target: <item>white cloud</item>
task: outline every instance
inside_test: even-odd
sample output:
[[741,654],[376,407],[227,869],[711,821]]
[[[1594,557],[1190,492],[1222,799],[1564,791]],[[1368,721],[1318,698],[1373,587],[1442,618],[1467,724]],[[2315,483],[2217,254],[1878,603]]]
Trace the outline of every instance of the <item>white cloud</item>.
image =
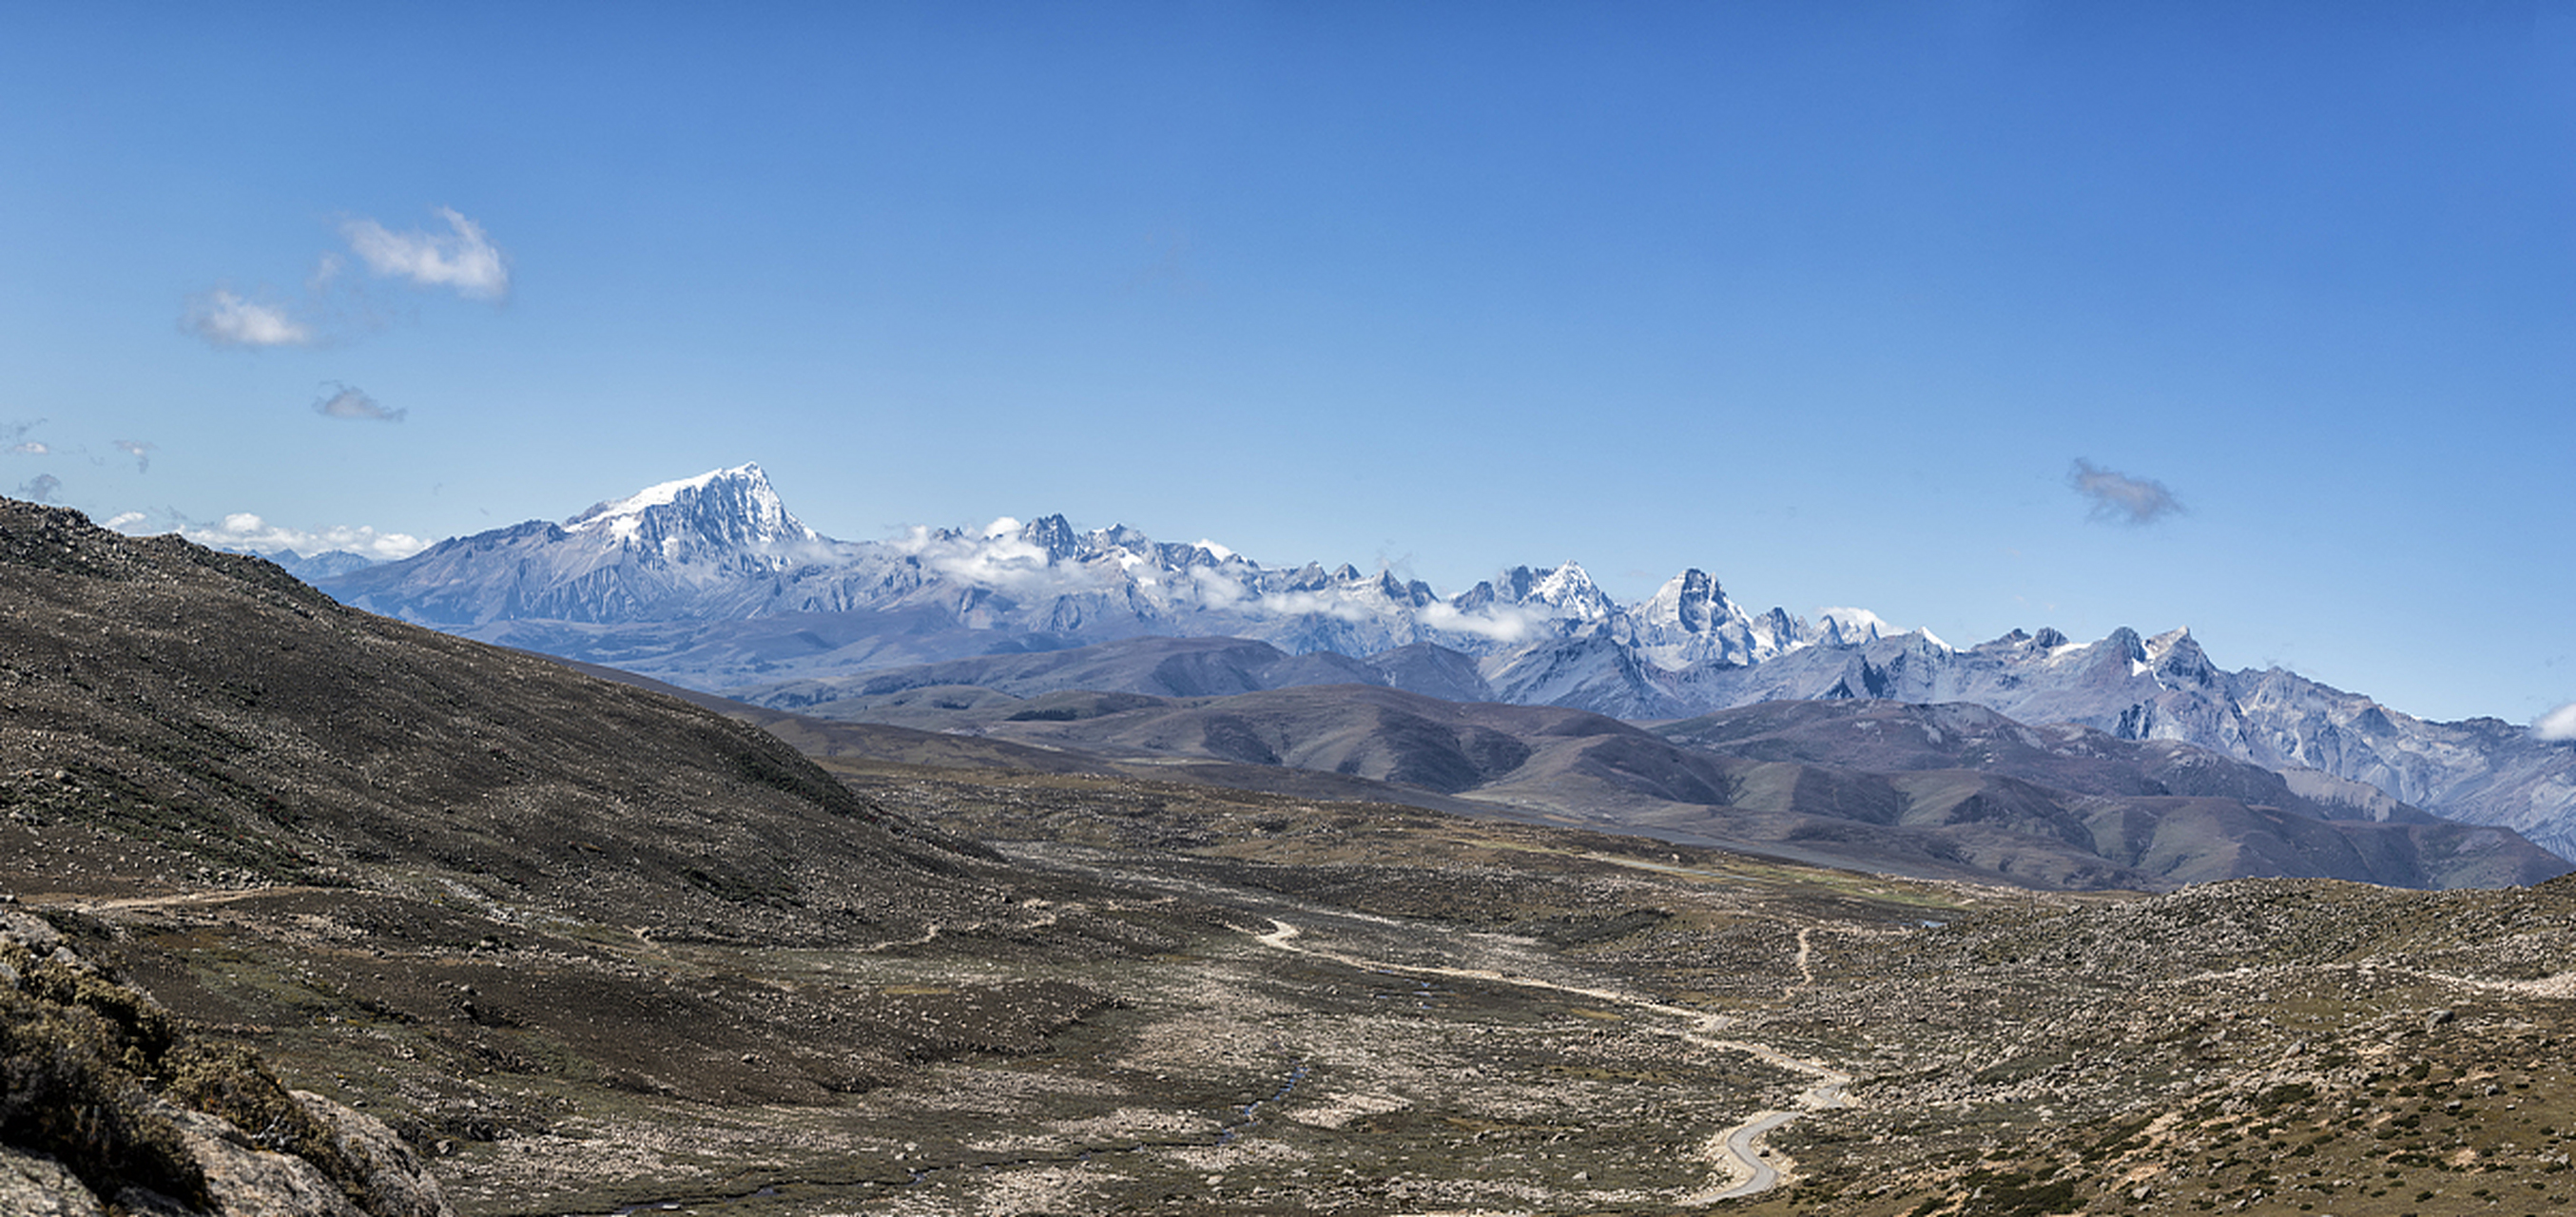
[[132,526],[146,521],[149,517],[143,512],[128,511],[120,513],[104,521],[102,526],[112,530],[122,531]]
[[193,298],[181,327],[218,346],[265,347],[307,345],[315,340],[314,330],[290,316],[282,307],[249,300],[220,288]]
[[[283,550],[306,556],[344,550],[387,561],[408,557],[426,548],[428,543],[406,534],[381,532],[368,526],[335,526],[317,531],[304,531],[271,524],[258,515],[244,512],[227,515],[216,525],[185,524],[178,530],[186,539],[214,548],[273,553]],[[140,520],[136,512],[126,514]]]
[[2182,504],[2159,480],[2135,477],[2091,464],[2088,460],[2077,458],[2067,476],[2069,487],[2092,502],[2090,519],[2141,526],[2184,511]]
[[995,530],[975,542],[960,542],[926,554],[926,565],[972,585],[1000,589],[1024,589],[1050,580],[1051,558],[1047,551],[1011,532],[998,532],[1005,521],[996,521]]
[[325,382],[326,387],[336,390],[313,403],[313,409],[318,413],[337,419],[402,422],[408,411],[400,408],[388,409],[360,389],[335,382]]
[[138,473],[148,472],[150,452],[156,450],[156,445],[146,441],[114,440],[114,446],[136,459]]
[[1537,634],[1548,619],[1544,612],[1516,605],[1494,604],[1472,613],[1462,611],[1447,603],[1435,602],[1417,609],[1417,617],[1425,627],[1444,632],[1468,634],[1507,644],[1520,642]]
[[9,452],[16,455],[47,455],[51,453],[50,447],[40,441],[22,441],[8,449]]
[[2576,702],[2561,706],[2540,717],[2533,725],[2533,734],[2540,739],[2550,741],[2576,740]]
[[924,567],[973,586],[1020,593],[1048,590],[1075,593],[1094,581],[1077,566],[1056,564],[1047,550],[1020,535],[1021,521],[1002,516],[975,535],[915,526],[888,543],[899,552],[916,557]]
[[[377,328],[387,321],[368,300],[364,286],[343,275],[348,260],[336,251],[325,251],[304,283],[302,298],[291,305],[249,298],[219,287],[190,298],[180,328],[220,347],[304,346],[347,339],[357,330]],[[452,290],[462,296],[499,302],[507,297],[511,280],[507,256],[476,223],[451,208],[437,208],[448,232],[392,231],[371,218],[350,219],[339,226],[352,251],[375,275],[401,279],[416,287]]]
[[1230,575],[1215,568],[1202,566],[1189,568],[1187,573],[1197,586],[1197,598],[1203,607],[1213,610],[1226,609],[1244,600],[1249,594],[1242,583]]
[[[406,279],[418,286],[451,288],[466,297],[498,301],[506,297],[510,285],[507,258],[489,239],[481,227],[452,208],[436,209],[449,226],[449,233],[393,232],[371,219],[352,220],[341,226],[353,252],[376,274]],[[328,259],[316,275],[325,282],[338,267]]]

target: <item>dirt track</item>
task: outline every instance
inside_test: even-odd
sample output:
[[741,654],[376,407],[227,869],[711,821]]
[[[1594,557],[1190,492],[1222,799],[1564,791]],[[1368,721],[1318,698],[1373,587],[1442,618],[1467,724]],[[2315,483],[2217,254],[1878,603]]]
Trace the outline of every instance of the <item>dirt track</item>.
[[[1273,931],[1255,938],[1268,947],[1319,957],[1359,968],[1488,982],[1567,993],[1681,1020],[1695,1029],[1678,1032],[1688,1042],[1710,1049],[1743,1053],[1778,1067],[1815,1076],[1818,1082],[1799,1095],[1797,1109],[1762,1111],[1709,1137],[1701,1151],[1716,1171],[1706,1187],[1680,1198],[1684,1205],[1702,1205],[1757,1194],[1789,1179],[1787,1158],[1772,1158],[1760,1148],[1762,1137],[1808,1112],[1852,1106],[1843,1089],[1854,1079],[1850,1074],[1747,1041],[1713,1038],[1709,1033],[1724,1029],[1732,1019],[1657,1002],[1620,991],[1562,984],[1534,977],[1486,969],[1373,960],[1294,943],[1304,935],[1298,927],[1273,917]],[[1808,931],[1800,930],[1797,962],[1804,979],[1811,982]]]

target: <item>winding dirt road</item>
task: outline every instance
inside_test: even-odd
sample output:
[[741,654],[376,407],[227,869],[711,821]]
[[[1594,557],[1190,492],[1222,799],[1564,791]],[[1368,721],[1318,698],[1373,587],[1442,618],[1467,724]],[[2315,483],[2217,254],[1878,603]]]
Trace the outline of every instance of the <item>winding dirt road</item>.
[[[1777,1067],[1811,1076],[1816,1082],[1798,1095],[1794,1109],[1762,1111],[1713,1135],[1703,1145],[1700,1155],[1712,1164],[1713,1174],[1704,1187],[1678,1198],[1680,1205],[1697,1206],[1754,1195],[1777,1186],[1789,1176],[1790,1160],[1761,1148],[1764,1136],[1807,1113],[1853,1106],[1844,1089],[1854,1080],[1851,1074],[1753,1042],[1722,1038],[1714,1034],[1734,1022],[1730,1017],[1657,1002],[1618,991],[1563,984],[1530,976],[1454,966],[1409,964],[1365,958],[1299,943],[1300,929],[1274,917],[1271,932],[1254,936],[1262,945],[1362,968],[1477,981],[1575,994],[1602,1003],[1620,1005],[1680,1020],[1686,1028],[1677,1032],[1687,1043],[1716,1050],[1742,1053]],[[1808,934],[1801,930],[1797,963],[1806,984],[1811,984]]]

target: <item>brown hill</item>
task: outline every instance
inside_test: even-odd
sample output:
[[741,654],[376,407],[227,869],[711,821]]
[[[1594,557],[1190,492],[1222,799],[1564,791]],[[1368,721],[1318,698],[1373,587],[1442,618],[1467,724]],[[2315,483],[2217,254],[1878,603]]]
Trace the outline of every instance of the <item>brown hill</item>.
[[[2030,728],[1978,707],[1868,701],[1767,703],[1650,730],[1582,710],[1446,701],[1375,685],[1304,686],[1224,697],[1173,699],[1064,691],[1025,698],[936,684],[886,692],[877,712],[976,733],[984,742],[1044,746],[1056,757],[1087,754],[1108,765],[1160,764],[1171,775],[1231,785],[1267,767],[1301,770],[1385,784],[1384,799],[1450,806],[1892,873],[2053,887],[2162,889],[2204,880],[2271,875],[2332,877],[2411,887],[2499,886],[2548,879],[2570,866],[2508,831],[2441,821],[2345,782],[2296,790],[2279,774],[2184,744],[2124,741],[2078,728]],[[792,729],[820,738],[831,729],[807,722]]]
[[[961,878],[977,847],[883,815],[770,735],[646,692],[342,607],[259,559],[220,554],[172,538],[122,539],[64,510],[0,503],[0,748],[12,761],[0,780],[14,859],[65,849],[88,864],[21,870],[13,884],[78,891],[114,871],[120,889],[206,882],[403,886],[377,864],[454,872],[490,899],[504,896],[636,925],[655,935],[819,939],[910,927],[956,903],[997,898]],[[73,825],[121,837],[106,855],[58,837]]]
[[517,1117],[479,1107],[466,1078],[514,1071],[585,1078],[616,1091],[740,1101],[809,1101],[872,1086],[977,1047],[1021,1049],[1112,998],[1075,982],[985,983],[969,977],[902,1000],[823,987],[790,995],[728,966],[696,965],[691,949],[767,952],[791,947],[896,950],[921,959],[1102,958],[1170,948],[1155,926],[1189,922],[1190,906],[1120,919],[1048,908],[1048,899],[1087,889],[1006,866],[988,848],[881,809],[771,735],[668,697],[341,607],[261,560],[212,552],[173,538],[125,539],[72,512],[0,500],[0,893],[94,932],[82,950],[113,950],[132,979],[184,1019],[259,1039],[311,1019],[317,1041],[294,1048],[304,1086],[369,1057],[388,1027],[423,1029],[393,1122],[420,1145],[504,1134]]
[[1655,726],[1654,733],[1673,742],[1723,755],[1885,772],[1962,769],[2014,777],[2074,793],[2107,796],[2191,796],[2225,798],[2290,810],[2318,818],[2435,823],[2441,818],[2397,802],[2375,788],[2309,770],[2297,784],[2279,772],[2235,760],[2177,740],[2128,740],[2072,723],[2026,724],[1974,703],[1917,703],[1842,700],[1768,702]]

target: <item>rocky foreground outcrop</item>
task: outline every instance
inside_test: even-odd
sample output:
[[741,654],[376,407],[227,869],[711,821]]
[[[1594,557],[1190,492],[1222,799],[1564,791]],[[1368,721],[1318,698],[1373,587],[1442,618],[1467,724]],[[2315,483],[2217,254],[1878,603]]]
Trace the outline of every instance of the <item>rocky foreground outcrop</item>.
[[309,1092],[288,1090],[250,1053],[193,1036],[152,999],[76,952],[50,923],[14,910],[0,910],[0,1214],[22,1217],[451,1217],[451,1208],[415,1153],[381,1122]]

